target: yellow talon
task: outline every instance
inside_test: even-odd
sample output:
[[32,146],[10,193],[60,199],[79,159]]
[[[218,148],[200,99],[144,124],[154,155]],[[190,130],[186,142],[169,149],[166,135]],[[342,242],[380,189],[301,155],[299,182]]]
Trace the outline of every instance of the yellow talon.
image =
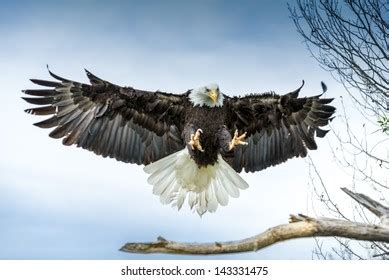
[[194,150],[196,149],[202,152],[204,152],[204,151],[200,143],[200,134],[204,132],[200,129],[197,129],[196,133],[195,134],[191,134],[191,140],[187,143],[191,146],[192,150]]
[[238,145],[248,145],[248,143],[244,141],[247,134],[247,132],[245,132],[241,135],[239,137],[238,130],[236,130],[234,134],[234,136],[229,145],[229,149],[230,151]]

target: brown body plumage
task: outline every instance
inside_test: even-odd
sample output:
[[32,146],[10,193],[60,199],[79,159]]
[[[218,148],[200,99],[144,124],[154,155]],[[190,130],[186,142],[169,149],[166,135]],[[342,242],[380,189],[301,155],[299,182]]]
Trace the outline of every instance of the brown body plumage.
[[[226,115],[227,116],[225,107],[219,107],[211,108],[204,106],[192,106],[188,102],[185,107],[185,121],[186,125],[184,129],[184,133],[185,143],[189,142],[190,135],[200,128],[204,131],[201,135],[201,142],[205,152],[189,149],[190,153],[197,164],[201,167],[209,164],[213,165],[216,161],[219,153],[224,153],[220,136],[221,131],[225,126]],[[227,139],[228,141],[232,139]]]

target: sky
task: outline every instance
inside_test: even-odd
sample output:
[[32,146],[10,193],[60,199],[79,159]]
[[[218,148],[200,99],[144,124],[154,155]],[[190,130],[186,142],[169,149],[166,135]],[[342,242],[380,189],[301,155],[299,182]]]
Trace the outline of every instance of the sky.
[[[117,84],[150,90],[161,90],[178,93],[216,81],[224,94],[235,95],[273,90],[279,93],[286,93],[299,87],[303,78],[306,83],[301,95],[312,95],[321,93],[320,82],[325,81],[329,89],[326,97],[338,97],[345,93],[341,86],[311,58],[289,17],[286,1],[211,1],[3,1],[0,10],[0,67],[2,108],[0,115],[2,133],[0,144],[0,259],[186,259],[190,258],[263,259],[311,259],[314,241],[310,239],[286,241],[256,252],[221,256],[195,257],[153,254],[149,255],[128,254],[117,251],[124,243],[132,241],[154,241],[159,234],[169,240],[196,242],[226,241],[249,237],[278,224],[287,223],[289,214],[296,213],[313,214],[310,209],[312,190],[309,185],[307,160],[295,159],[258,173],[241,175],[251,186],[237,199],[232,199],[227,207],[221,207],[213,214],[206,214],[201,218],[186,207],[180,211],[161,204],[146,181],[147,177],[141,167],[99,157],[85,150],[62,146],[60,141],[47,137],[49,132],[33,126],[41,118],[25,114],[23,110],[31,106],[21,99],[21,89],[37,87],[28,80],[32,78],[49,79],[46,63],[55,74],[77,81],[87,82],[83,68],[87,69],[98,76]],[[309,153],[322,169],[329,185],[336,189],[348,183],[348,178],[331,164],[327,139],[319,139],[319,150]]]

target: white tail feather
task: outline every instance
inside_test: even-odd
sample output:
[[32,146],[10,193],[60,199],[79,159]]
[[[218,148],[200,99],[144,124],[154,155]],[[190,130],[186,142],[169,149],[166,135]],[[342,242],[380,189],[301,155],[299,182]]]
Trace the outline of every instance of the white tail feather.
[[153,187],[153,194],[160,196],[161,203],[166,204],[171,204],[180,210],[188,196],[188,203],[191,209],[195,209],[201,217],[206,211],[215,212],[219,204],[223,206],[227,205],[229,200],[229,196],[236,198],[239,197],[239,189],[247,189],[248,185],[235,170],[231,168],[227,162],[226,163],[219,154],[217,163],[204,167],[199,168],[191,157],[186,148],[159,160],[144,167],[144,171],[150,175],[148,181]]

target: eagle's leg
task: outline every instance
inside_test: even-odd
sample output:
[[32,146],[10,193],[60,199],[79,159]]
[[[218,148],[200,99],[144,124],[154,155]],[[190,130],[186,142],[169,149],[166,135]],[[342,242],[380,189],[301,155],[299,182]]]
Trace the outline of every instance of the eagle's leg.
[[236,147],[234,146],[241,145],[248,145],[248,143],[244,141],[247,134],[247,132],[245,132],[239,136],[238,131],[239,130],[236,130],[233,138],[229,144],[229,149],[230,151]]
[[202,152],[204,152],[204,151],[200,143],[200,135],[204,132],[200,129],[196,129],[198,130],[193,134],[193,132],[190,136],[190,141],[187,143],[191,146],[192,150],[194,150],[196,149]]

